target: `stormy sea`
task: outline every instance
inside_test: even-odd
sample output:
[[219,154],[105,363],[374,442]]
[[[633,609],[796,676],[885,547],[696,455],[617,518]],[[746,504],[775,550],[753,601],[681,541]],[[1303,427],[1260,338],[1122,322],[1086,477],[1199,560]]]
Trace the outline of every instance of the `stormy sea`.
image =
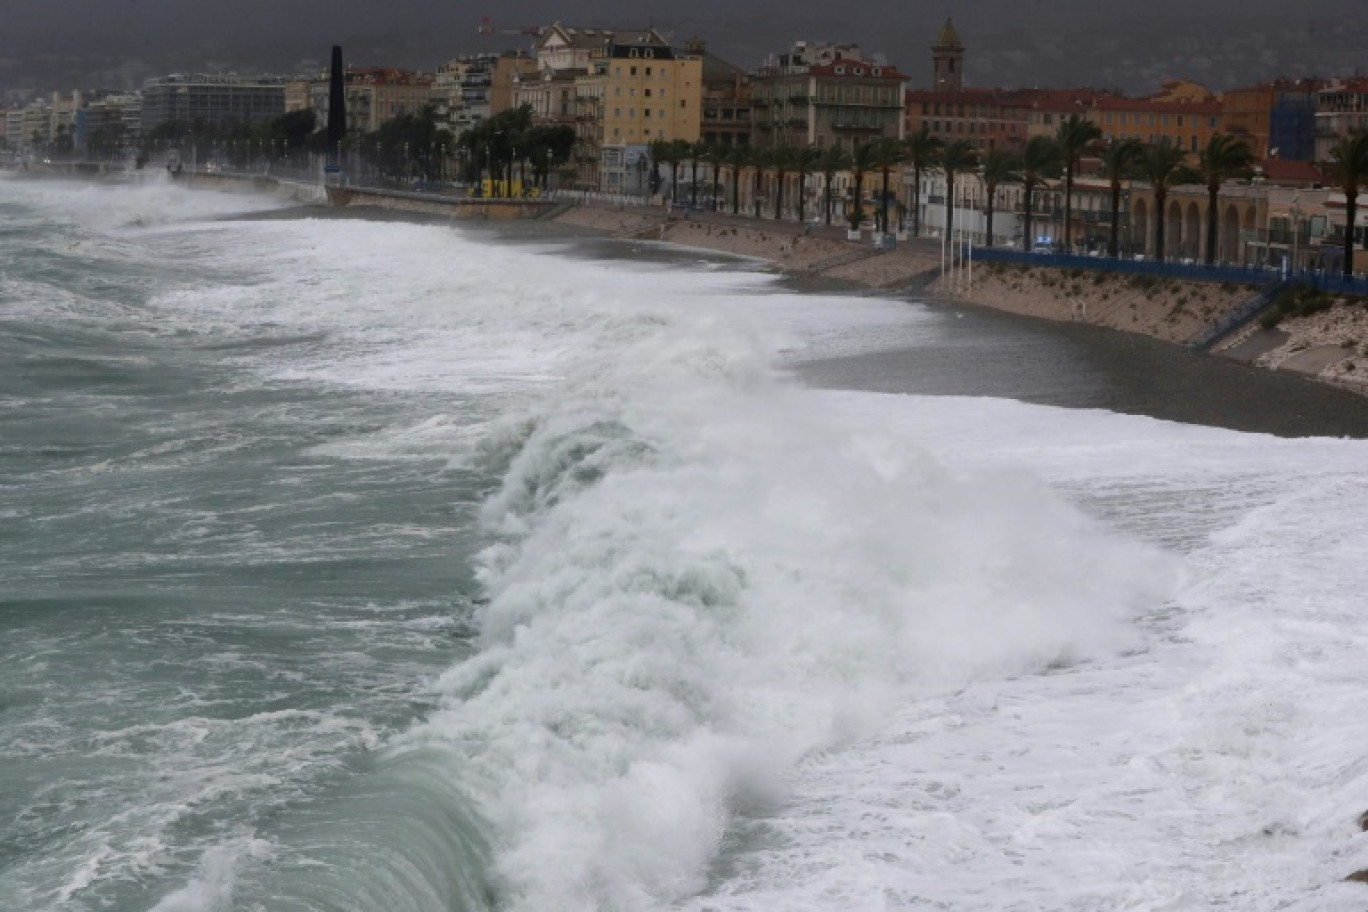
[[1368,716],[1363,713],[1368,642],[1368,400],[1115,334],[1051,327],[892,296],[797,288],[751,262],[642,244],[515,230],[313,217],[268,199],[147,185],[37,181],[0,177],[0,910],[19,912],[740,912],[934,910],[1363,910],[1368,887],[1344,879],[1368,866]]

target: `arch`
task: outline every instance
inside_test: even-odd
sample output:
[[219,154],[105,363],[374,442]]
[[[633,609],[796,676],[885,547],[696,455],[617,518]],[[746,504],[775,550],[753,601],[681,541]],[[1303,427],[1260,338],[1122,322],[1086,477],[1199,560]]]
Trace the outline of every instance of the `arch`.
[[1150,249],[1150,243],[1149,220],[1148,216],[1149,206],[1146,200],[1138,197],[1133,204],[1128,242],[1130,252],[1148,253]]
[[1238,263],[1240,258],[1239,244],[1240,220],[1238,208],[1234,203],[1229,203],[1226,208],[1220,228],[1219,243],[1219,260],[1224,263]]
[[1203,222],[1200,209],[1197,203],[1193,201],[1188,204],[1184,221],[1182,253],[1183,257],[1196,260],[1201,258],[1203,242]]
[[1182,231],[1182,206],[1176,201],[1171,201],[1168,206],[1165,229],[1165,259],[1172,259],[1177,258],[1181,255]]

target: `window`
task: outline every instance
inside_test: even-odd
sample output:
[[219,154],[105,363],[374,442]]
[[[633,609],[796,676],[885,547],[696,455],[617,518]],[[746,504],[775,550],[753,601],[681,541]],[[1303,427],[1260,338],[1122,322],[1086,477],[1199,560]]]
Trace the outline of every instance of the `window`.
[[629,74],[631,76],[637,76],[637,67],[633,66],[634,67],[630,67]]
[[652,94],[652,91],[649,87],[644,90],[644,96],[649,98]]
[[643,117],[650,118],[652,113],[651,109],[645,108],[643,111]]
[[648,77],[652,76],[652,67],[646,67],[644,75]]

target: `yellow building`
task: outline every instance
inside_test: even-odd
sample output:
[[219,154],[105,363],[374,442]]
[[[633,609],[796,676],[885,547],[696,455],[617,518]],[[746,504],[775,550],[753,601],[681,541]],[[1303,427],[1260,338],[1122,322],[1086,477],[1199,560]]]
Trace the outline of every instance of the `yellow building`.
[[669,47],[649,44],[633,45],[615,43],[598,50],[592,60],[592,75],[602,82],[600,142],[606,145],[643,144],[659,139],[697,142],[701,136],[702,60],[700,56],[682,54]]

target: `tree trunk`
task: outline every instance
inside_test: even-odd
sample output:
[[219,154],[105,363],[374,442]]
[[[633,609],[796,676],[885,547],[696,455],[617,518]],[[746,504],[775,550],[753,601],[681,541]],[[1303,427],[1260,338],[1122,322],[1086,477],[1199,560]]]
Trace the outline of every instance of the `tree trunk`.
[[1033,251],[1034,247],[1033,224],[1033,183],[1027,182],[1024,187],[1024,198],[1023,241],[1023,250]]
[[691,206],[697,209],[697,198],[698,180],[697,176],[698,164],[696,157],[691,160]]
[[984,247],[993,247],[993,232],[995,188],[987,193],[986,219]]
[[1064,229],[1064,252],[1067,254],[1072,252],[1071,209],[1073,182],[1073,167],[1070,163],[1065,170],[1065,206]]
[[785,173],[781,170],[776,172],[775,181],[775,196],[774,219],[781,220],[781,212]]
[[914,182],[912,206],[913,210],[913,237],[919,237],[920,233],[920,179],[922,175],[922,170],[920,165],[914,166]]
[[1354,229],[1356,218],[1358,187],[1350,187],[1345,189],[1353,192],[1346,193],[1346,220],[1344,250],[1344,261],[1342,271],[1343,278],[1350,279],[1353,275]]
[[830,227],[832,219],[832,183],[834,175],[829,174],[824,176],[826,177],[824,198],[825,208],[825,212],[824,217],[826,226]]
[[1165,262],[1165,226],[1166,216],[1165,211],[1166,193],[1155,192],[1156,225],[1155,230],[1155,261],[1160,262]]
[[1214,265],[1216,259],[1217,237],[1217,199],[1219,191],[1219,186],[1213,187],[1208,186],[1208,202],[1209,202],[1206,237],[1206,252],[1205,261],[1207,265]]
[[883,167],[882,172],[881,207],[881,212],[880,216],[882,232],[887,233],[889,229],[888,226],[888,191],[889,169]]
[[733,166],[732,195],[733,195],[732,206],[732,211],[733,215],[739,214],[739,192],[740,166]]
[[753,204],[754,218],[761,218],[760,196],[761,182],[761,169],[757,166],[755,170],[753,189]]
[[[953,222],[954,210],[953,206],[954,192],[954,187],[953,172],[947,170],[947,181],[945,206],[946,216],[946,235],[947,243],[953,244]],[[952,249],[952,263],[953,261],[953,247]]]
[[1113,182],[1111,189],[1111,235],[1108,247],[1108,254],[1110,258],[1115,259],[1119,258],[1119,206],[1121,189],[1119,182]]

